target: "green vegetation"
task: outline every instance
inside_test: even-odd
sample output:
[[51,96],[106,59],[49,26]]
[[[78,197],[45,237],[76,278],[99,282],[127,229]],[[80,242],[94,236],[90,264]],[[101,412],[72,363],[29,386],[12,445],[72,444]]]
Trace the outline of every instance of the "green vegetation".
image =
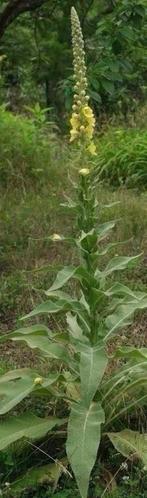
[[0,166],[0,181],[2,186],[9,188],[10,185],[15,185],[25,191],[25,187],[39,181],[40,185],[42,181],[48,181],[52,182],[56,177],[56,181],[59,182],[59,171],[57,176],[54,166],[55,155],[60,155],[60,171],[62,171],[62,160],[64,163],[62,148],[57,140],[53,127],[52,122],[42,122],[41,118],[44,117],[44,110],[43,113],[38,105],[29,111],[32,115],[31,120],[26,116],[15,115],[8,111],[6,111],[4,106],[0,106],[0,143],[1,147]]
[[114,186],[125,185],[132,188],[134,187],[138,189],[142,187],[146,189],[147,185],[147,131],[145,128],[141,130],[138,128],[115,128],[111,127],[98,142],[98,148],[97,146],[98,156],[97,160],[99,168],[102,170],[102,178]]
[[[74,5],[78,10],[85,39],[87,71],[84,60],[84,44],[76,10],[72,9],[72,37],[74,57],[74,84],[73,77],[69,22],[71,1],[34,0],[14,2],[2,0],[0,8],[0,231],[0,266],[1,270],[0,293],[0,496],[8,498],[52,498],[88,498],[147,498],[147,451],[146,426],[147,396],[146,384],[147,350],[146,328],[147,306],[147,264],[146,260],[147,242],[147,165],[145,37],[147,14],[144,0],[99,1],[85,0],[84,5],[77,0]],[[97,129],[93,137],[96,117]],[[70,136],[74,143],[69,145]]]
[[[14,110],[39,101],[41,106],[49,108],[51,113],[55,115],[60,127],[65,129],[65,113],[70,111],[72,103],[73,87],[72,56],[71,51],[69,22],[70,12],[73,3],[72,0],[29,0],[30,12],[24,1],[20,0],[18,8],[16,1],[11,9],[11,16],[6,8],[10,1],[2,0],[0,11],[0,30],[1,44],[0,55],[5,56],[1,60],[1,85],[0,96],[2,103],[4,98]],[[81,4],[80,0],[75,0],[74,5],[80,17],[86,44],[89,90],[93,106],[97,115],[102,111],[112,115],[112,112],[122,113],[125,117],[130,109],[135,110],[138,102],[144,102],[146,97],[146,33],[147,17],[146,0],[85,0]],[[14,23],[10,23],[12,17]]]

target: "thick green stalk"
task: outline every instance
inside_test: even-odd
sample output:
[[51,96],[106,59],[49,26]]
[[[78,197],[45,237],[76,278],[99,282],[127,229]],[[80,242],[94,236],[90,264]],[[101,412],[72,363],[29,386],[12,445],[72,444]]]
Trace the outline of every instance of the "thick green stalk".
[[93,304],[92,294],[91,277],[95,278],[94,277],[95,271],[95,265],[97,246],[97,238],[95,228],[95,196],[94,189],[92,184],[91,174],[85,175],[80,175],[79,187],[78,192],[78,215],[77,220],[78,230],[79,234],[93,232],[93,236],[90,240],[86,240],[85,244],[84,249],[81,249],[80,255],[83,264],[86,268],[89,273],[89,285],[82,286],[82,290],[84,294],[86,300],[89,306],[90,312],[91,343],[93,344],[95,341],[96,332],[97,328],[97,315],[94,302]]

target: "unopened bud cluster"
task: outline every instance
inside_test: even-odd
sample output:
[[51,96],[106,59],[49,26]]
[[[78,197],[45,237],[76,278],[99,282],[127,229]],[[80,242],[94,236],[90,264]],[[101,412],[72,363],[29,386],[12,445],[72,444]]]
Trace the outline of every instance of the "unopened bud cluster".
[[74,97],[73,111],[77,111],[83,106],[87,105],[89,98],[86,94],[87,85],[86,70],[85,59],[84,42],[81,28],[79,19],[75,9],[72,6],[71,12],[71,16],[72,38],[73,54],[74,72],[74,76],[75,84],[74,88],[75,92]]
[[72,116],[70,121],[72,128],[70,134],[71,135],[70,140],[71,142],[77,139],[78,141],[85,142],[88,150],[93,154],[95,153],[95,146],[92,140],[94,131],[95,123],[95,119],[92,110],[88,104],[89,97],[86,93],[87,85],[86,70],[85,59],[84,44],[82,32],[79,19],[76,11],[74,7],[72,7],[71,12],[72,38],[73,52],[74,60],[74,78],[75,82],[74,91],[75,91],[74,96],[73,111]]

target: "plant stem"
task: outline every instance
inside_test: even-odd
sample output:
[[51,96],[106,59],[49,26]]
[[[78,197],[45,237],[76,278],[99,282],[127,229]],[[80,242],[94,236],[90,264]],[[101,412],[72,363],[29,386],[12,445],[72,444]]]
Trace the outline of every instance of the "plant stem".
[[81,176],[79,184],[78,195],[78,205],[79,205],[77,222],[78,226],[78,231],[81,233],[89,234],[89,239],[88,237],[84,240],[80,255],[83,263],[90,276],[89,281],[89,285],[82,285],[82,290],[84,293],[85,298],[88,303],[90,311],[90,324],[91,332],[90,337],[92,345],[95,341],[97,321],[97,316],[95,306],[93,302],[92,293],[91,277],[95,278],[95,263],[97,258],[96,254],[97,248],[97,237],[95,229],[95,222],[96,218],[95,213],[95,195],[94,190],[91,179],[91,173],[85,176]]

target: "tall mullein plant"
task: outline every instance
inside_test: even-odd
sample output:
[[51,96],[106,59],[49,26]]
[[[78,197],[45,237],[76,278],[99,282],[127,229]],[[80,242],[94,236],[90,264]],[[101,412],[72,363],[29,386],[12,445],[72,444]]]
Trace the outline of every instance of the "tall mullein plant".
[[[100,442],[103,432],[111,441],[115,448],[128,458],[139,457],[147,469],[147,439],[145,435],[126,429],[115,433],[115,420],[121,419],[126,412],[130,411],[136,406],[143,406],[147,398],[147,350],[126,347],[117,349],[114,355],[122,360],[119,369],[107,375],[107,367],[109,359],[107,352],[107,341],[132,321],[134,312],[147,307],[147,295],[143,292],[132,290],[111,278],[116,272],[133,266],[141,256],[127,257],[114,256],[107,265],[101,264],[101,258],[115,246],[115,242],[107,244],[107,236],[115,225],[114,221],[98,224],[98,204],[95,197],[91,156],[97,152],[93,140],[95,121],[93,113],[88,102],[86,73],[83,38],[77,12],[72,7],[72,31],[75,77],[75,91],[71,124],[71,139],[81,151],[81,160],[76,188],[77,202],[69,201],[68,208],[75,208],[77,221],[77,236],[67,238],[78,249],[79,259],[79,266],[65,266],[57,275],[52,285],[45,293],[48,298],[22,319],[31,319],[41,314],[49,316],[57,313],[66,315],[66,326],[64,319],[62,331],[50,330],[47,325],[39,323],[21,328],[0,338],[2,340],[24,341],[30,348],[34,349],[47,360],[56,359],[53,370],[45,377],[38,373],[38,369],[34,370],[28,368],[11,371],[0,377],[0,451],[22,437],[33,440],[40,439],[51,430],[58,438],[58,428],[64,424],[64,433],[67,428],[66,453],[82,498],[87,498],[90,475],[96,460]],[[66,407],[66,420],[53,416],[42,418],[28,413],[8,417],[4,424],[3,417],[13,409],[27,396],[32,394],[49,399],[63,400]],[[77,280],[75,295],[61,290],[72,279]],[[59,244],[67,240],[63,235],[55,234],[50,237],[51,242]],[[46,474],[46,466],[40,471]],[[57,360],[61,368],[56,368]]]

